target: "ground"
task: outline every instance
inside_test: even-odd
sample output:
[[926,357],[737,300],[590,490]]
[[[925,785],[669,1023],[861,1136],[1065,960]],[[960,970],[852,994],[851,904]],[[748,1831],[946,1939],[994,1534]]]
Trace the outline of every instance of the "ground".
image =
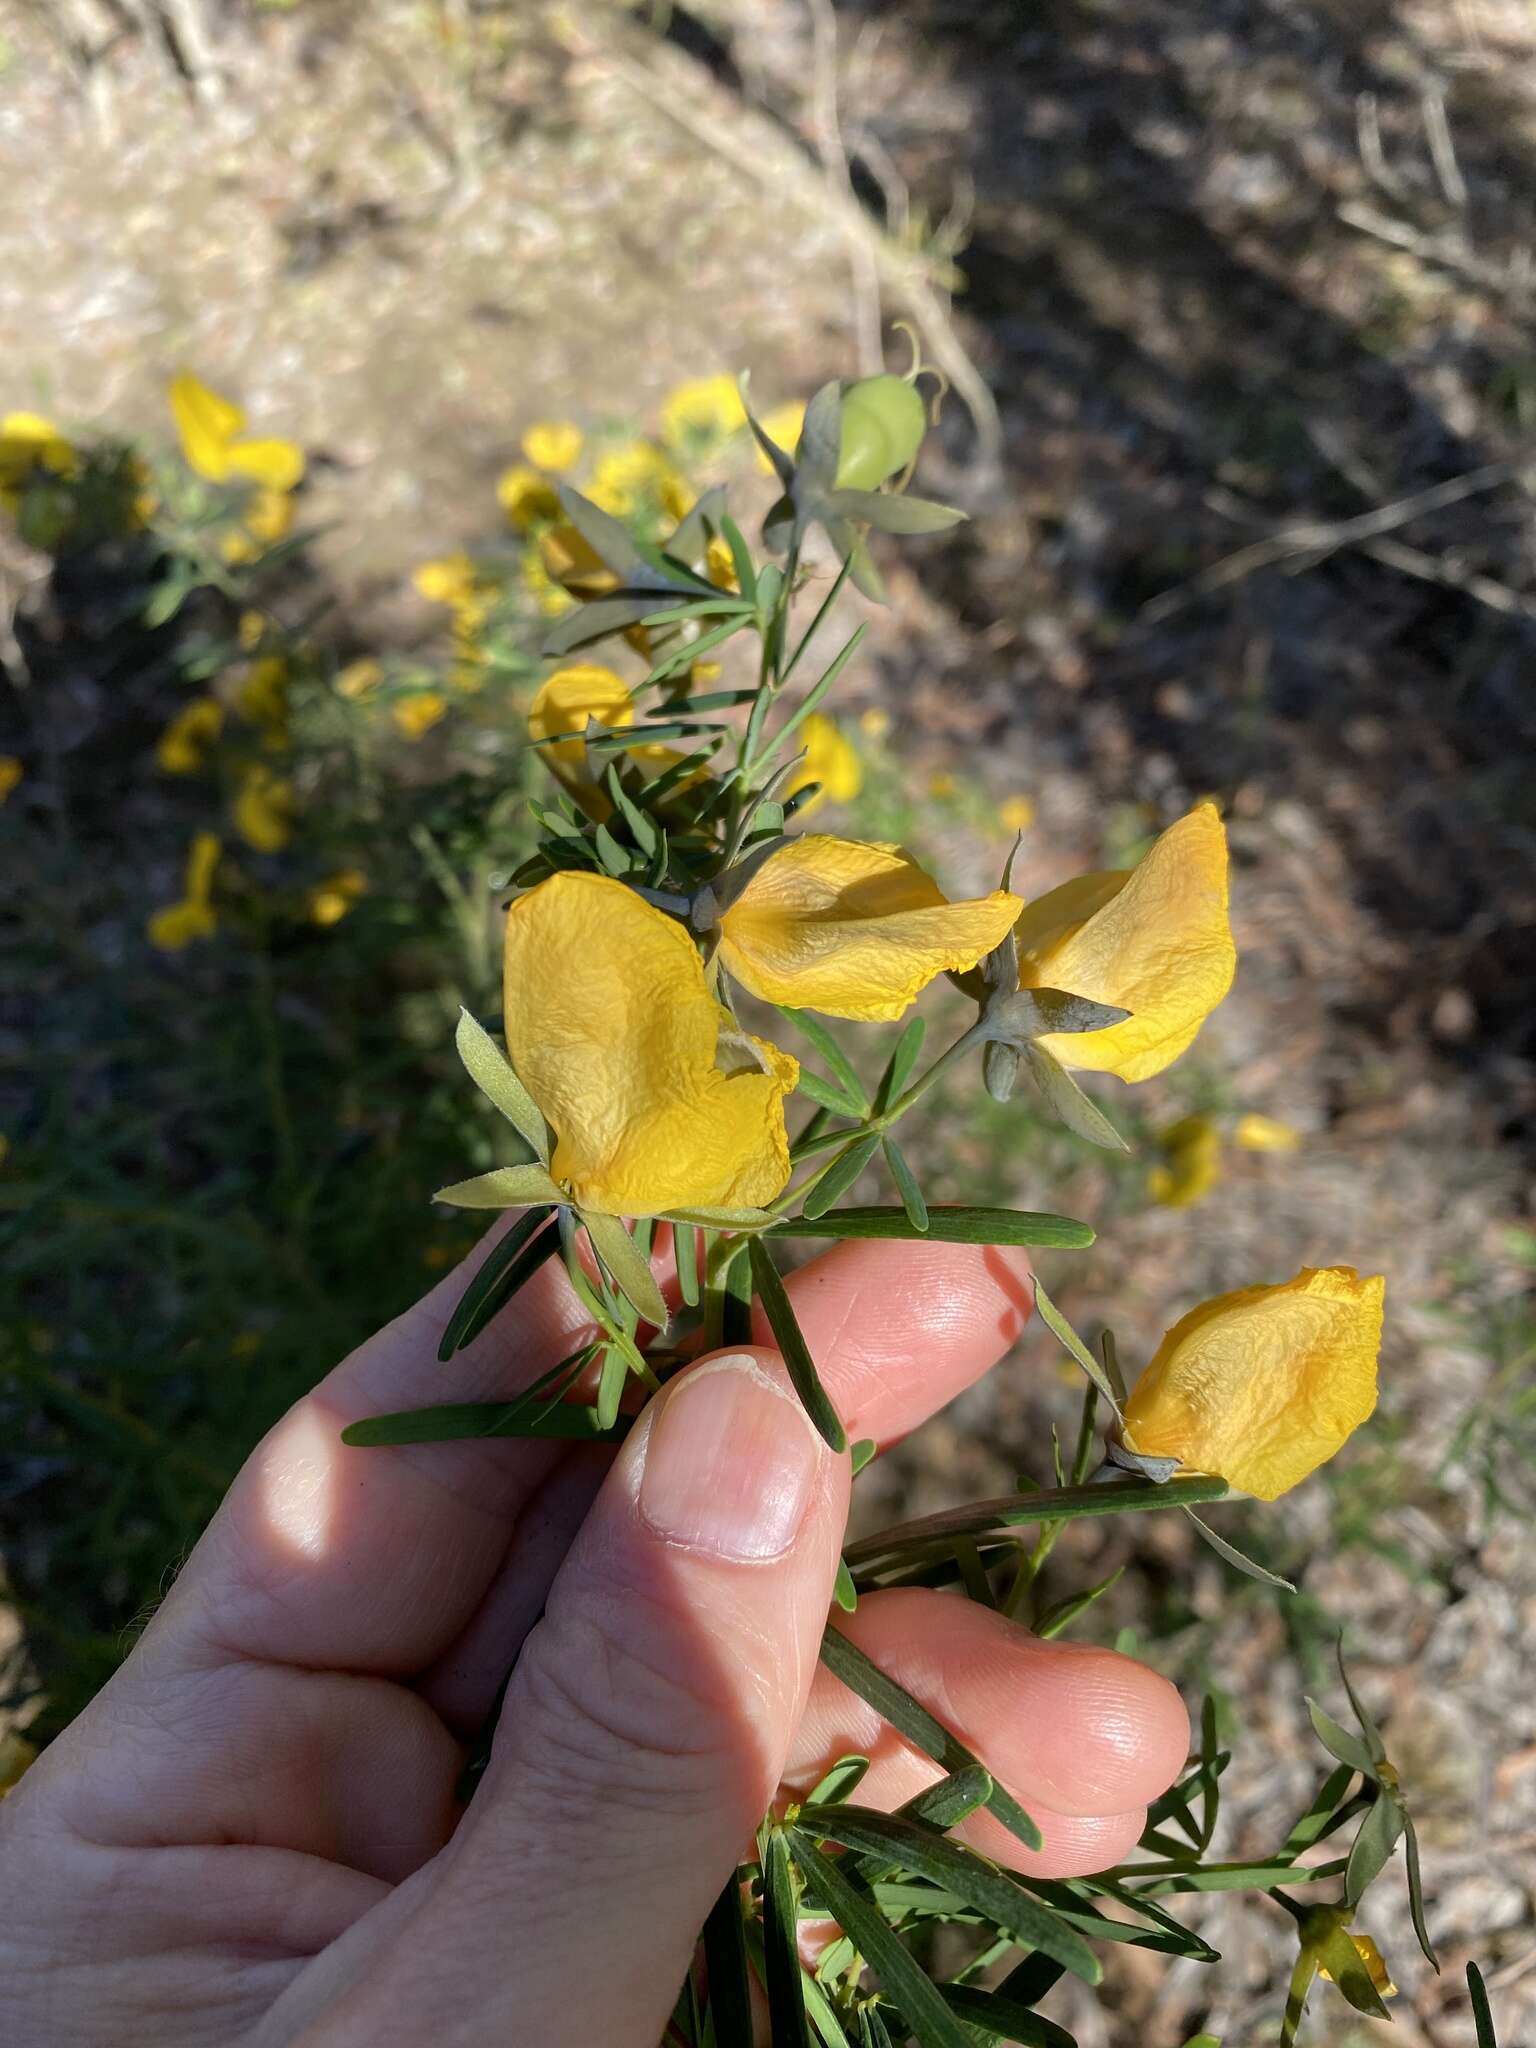
[[[1536,550],[1527,478],[1536,378],[1528,198],[1536,154],[1536,32],[1521,5],[1090,4],[913,4],[840,8],[842,118],[858,190],[955,290],[955,329],[1000,407],[1000,459],[983,462],[966,408],[952,399],[923,481],[977,515],[959,537],[905,555],[849,696],[890,716],[899,771],[871,777],[870,818],[921,840],[953,881],[993,882],[1009,796],[1035,804],[1015,875],[1027,894],[1128,847],[1205,792],[1229,808],[1241,974],[1192,1058],[1124,1107],[1141,1137],[1186,1113],[1262,1109],[1303,1134],[1293,1156],[1231,1155],[1220,1193],[1193,1212],[1147,1206],[1140,1179],[1059,1141],[1027,1151],[1015,1125],[955,1094],[939,1173],[1096,1219],[1103,1250],[1048,1277],[1082,1324],[1107,1312],[1131,1358],[1201,1295],[1341,1259],[1390,1277],[1381,1413],[1337,1467],[1244,1539],[1303,1586],[1297,1602],[1243,1590],[1175,1524],[1142,1529],[1109,1617],[1187,1683],[1217,1688],[1236,1749],[1225,1823],[1233,1854],[1265,1844],[1310,1786],[1298,1671],[1332,1698],[1330,1631],[1341,1624],[1420,1812],[1442,1979],[1420,1966],[1392,1885],[1373,1893],[1371,1922],[1403,1985],[1396,2039],[1440,2046],[1469,2041],[1460,1965],[1480,1960],[1511,2043],[1536,2026],[1536,1719],[1526,1675],[1536,1611],[1532,1510],[1531,951]],[[28,201],[0,219],[0,342],[7,404],[162,436],[165,378],[183,363],[239,395],[255,420],[322,452],[311,502],[342,638],[409,646],[432,629],[405,576],[414,562],[494,530],[493,482],[531,418],[647,415],[679,377],[747,367],[764,402],[804,393],[853,359],[849,246],[801,138],[813,134],[813,18],[793,2],[620,18],[319,1],[227,20],[214,44],[223,92],[199,107],[170,67],[133,39],[78,78],[29,11],[16,14],[0,75],[0,175]],[[1234,2044],[1264,2038],[1287,1963],[1279,1916],[1218,1900],[1207,1918],[1221,1971],[1119,1969],[1109,2007],[1055,1995],[1081,2042],[1172,2048],[1201,2025]],[[1003,1491],[1071,1399],[1046,1346],[1028,1339],[1014,1362],[869,1477],[869,1514]],[[1298,522],[1344,522],[1472,475],[1471,493],[1365,530],[1303,534],[1230,581],[1212,573],[1234,550]],[[722,120],[770,168],[756,178],[669,108]],[[1064,1585],[1127,1553],[1093,1530],[1061,1553]],[[894,261],[884,310],[904,310]]]

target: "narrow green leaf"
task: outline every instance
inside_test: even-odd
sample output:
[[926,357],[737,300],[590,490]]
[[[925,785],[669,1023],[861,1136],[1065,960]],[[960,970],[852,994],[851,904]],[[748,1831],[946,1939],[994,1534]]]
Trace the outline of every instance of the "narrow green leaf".
[[604,775],[604,785],[640,850],[647,854],[654,854],[658,841],[657,829],[651,819],[639,809],[624,789],[617,764],[610,763]]
[[673,1243],[674,1261],[681,1299],[689,1307],[697,1306],[700,1299],[700,1282],[697,1229],[694,1225],[674,1224],[673,1229]]
[[986,1806],[997,1789],[990,1773],[980,1764],[966,1766],[921,1791],[896,1810],[900,1817],[948,1830],[978,1808]]
[[1337,1662],[1341,1678],[1352,1709],[1361,1728],[1367,1748],[1375,1764],[1385,1763],[1387,1754],[1379,1727],[1364,1705],[1353,1685],[1343,1652],[1342,1638],[1337,1646]]
[[1476,2035],[1475,2048],[1498,2048],[1494,2022],[1483,1978],[1476,1963],[1469,1961],[1466,1966],[1466,1976]]
[[1115,1396],[1115,1391],[1103,1367],[1051,1299],[1036,1275],[1034,1282],[1035,1306],[1041,1319],[1067,1352],[1083,1370],[1099,1394],[1119,1418],[1121,1410]]
[[595,1413],[598,1426],[602,1431],[611,1430],[617,1422],[623,1393],[628,1376],[628,1365],[623,1353],[617,1346],[607,1346],[603,1352],[597,1394]]
[[544,1167],[532,1164],[495,1169],[436,1191],[431,1199],[451,1206],[468,1209],[501,1209],[539,1205],[559,1205],[564,1198]]
[[669,1319],[669,1311],[647,1260],[618,1217],[580,1211],[579,1215],[602,1265],[626,1299],[641,1317],[660,1331],[665,1329]]
[[504,1437],[620,1442],[629,1425],[601,1426],[593,1409],[563,1404],[541,1415],[519,1403],[449,1404],[364,1418],[342,1431],[342,1443],[360,1448],[475,1438]]
[[710,1911],[703,1930],[703,1943],[708,1981],[708,2012],[713,2031],[714,2048],[753,2048],[751,1999],[743,1918],[742,1889],[739,1874],[733,1873]]
[[1235,1569],[1251,1579],[1275,1589],[1294,1593],[1297,1589],[1291,1581],[1268,1570],[1225,1539],[1186,1507],[1184,1512],[1205,1543]]
[[1022,2044],[1022,2048],[1076,2048],[1075,2039],[1063,2028],[1001,1993],[958,1984],[947,1984],[940,1987],[941,1993],[952,2010],[965,2021],[1006,2042]]
[[858,1594],[850,1571],[845,1561],[839,1557],[833,1591],[833,1598],[836,1605],[845,1612],[853,1613],[857,1608]]
[[870,1107],[869,1098],[856,1071],[834,1035],[813,1011],[775,1006],[812,1044],[830,1069],[847,1098],[862,1116]]
[[1119,1567],[1090,1588],[1062,1600],[1047,1608],[1034,1622],[1033,1633],[1040,1639],[1051,1640],[1061,1635],[1076,1620],[1117,1583],[1125,1567]]
[[1440,1965],[1427,1929],[1418,1837],[1411,1813],[1404,1808],[1404,1821],[1406,1873],[1412,1924],[1422,1953],[1438,1974]]
[[695,1206],[666,1211],[666,1220],[692,1223],[700,1227],[719,1230],[742,1231],[759,1229],[771,1221],[771,1212],[765,1209]]
[[797,1947],[797,1911],[789,1843],[783,1830],[775,1826],[768,1831],[763,1864],[766,1986],[774,2048],[811,2048],[806,2020],[802,1970]]
[[830,503],[838,516],[859,520],[888,533],[901,536],[921,535],[946,530],[964,521],[968,516],[958,509],[898,492],[868,491],[844,488],[834,492]]
[[503,1052],[468,1011],[462,1008],[454,1039],[462,1062],[477,1086],[518,1131],[541,1161],[547,1165],[551,1148],[550,1133],[541,1112],[526,1091]]
[[1040,1042],[1028,1042],[1021,1048],[1024,1059],[1048,1109],[1055,1118],[1080,1137],[1105,1149],[1128,1151],[1130,1146],[1094,1101],[1079,1085],[1063,1065]]
[[884,1113],[902,1094],[918,1062],[926,1034],[925,1019],[915,1013],[904,1027],[891,1053],[876,1093],[876,1106]]
[[1283,1859],[1293,1859],[1331,1831],[1334,1815],[1355,1774],[1354,1767],[1340,1764],[1328,1777],[1308,1807],[1292,1827],[1279,1853]]
[[1294,1968],[1289,1982],[1279,2041],[1279,2048],[1294,2048],[1297,2034],[1305,2014],[1307,1998],[1317,1970],[1317,1955],[1309,1945],[1303,1947]]
[[820,1181],[806,1194],[802,1207],[803,1216],[814,1220],[822,1216],[841,1195],[853,1187],[880,1145],[881,1139],[877,1132],[853,1142],[827,1169]]
[[828,1082],[808,1068],[801,1066],[796,1084],[798,1091],[806,1095],[819,1106],[843,1117],[856,1118],[861,1114],[859,1106],[848,1098],[841,1089]]
[[[1095,1233],[1087,1224],[1051,1213],[957,1205],[931,1205],[926,1236],[933,1242],[981,1244],[1009,1244],[1066,1249],[1084,1249],[1094,1242]],[[765,1234],[774,1237],[904,1239],[912,1236],[912,1226],[903,1207],[870,1206],[836,1209],[776,1222]]]
[[793,1312],[791,1302],[765,1243],[757,1236],[747,1242],[751,1277],[792,1383],[812,1423],[834,1452],[841,1453],[848,1447],[844,1428],[825,1390]]
[[1347,1930],[1336,1925],[1327,1935],[1313,1945],[1321,1963],[1326,1965],[1335,1987],[1353,2009],[1376,2019],[1388,2020],[1391,2016]]
[[909,1163],[894,1139],[887,1135],[882,1135],[881,1144],[886,1163],[901,1197],[904,1211],[914,1231],[926,1235],[929,1229],[929,1211],[920,1187]]
[[765,752],[769,755],[779,751],[808,718],[819,709],[862,643],[868,629],[866,624],[861,623],[791,715],[772,737]]
[[852,1476],[857,1476],[876,1455],[878,1447],[874,1439],[860,1439],[853,1443],[850,1451]]
[[730,549],[736,581],[743,598],[755,608],[757,579],[755,566],[748,543],[733,519],[722,513],[719,523],[720,532]]
[[1227,1489],[1224,1481],[1199,1475],[1159,1484],[1142,1480],[1117,1481],[992,1498],[894,1526],[846,1546],[845,1554],[853,1566],[886,1556],[897,1556],[928,1542],[947,1547],[955,1536],[983,1536],[992,1531],[1121,1513],[1155,1511],[1223,1498]]
[[[831,1625],[823,1634],[820,1657],[836,1678],[872,1706],[902,1735],[952,1774],[966,1768],[984,1769],[968,1748],[909,1693],[869,1659],[847,1636]],[[1029,1849],[1042,1847],[1042,1837],[1034,1822],[1005,1789],[995,1784],[987,1808]]]
[[922,2048],[973,2048],[963,2024],[952,2014],[942,1995],[874,1905],[851,1885],[833,1861],[823,1855],[810,1839],[797,1829],[794,1834],[795,1855],[820,1900],[841,1926],[899,2007]]
[[1358,1905],[1366,1890],[1386,1866],[1404,1829],[1404,1817],[1400,1802],[1383,1788],[1362,1820],[1349,1854],[1345,1877],[1345,1899],[1352,1909]]
[[727,1345],[739,1345],[751,1342],[753,1329],[752,1309],[753,1291],[753,1275],[745,1246],[742,1251],[731,1258],[722,1277],[723,1310],[720,1343]]
[[1374,1778],[1375,1762],[1363,1739],[1348,1731],[1309,1696],[1306,1701],[1314,1731],[1325,1749],[1341,1763],[1369,1778]]
[[[438,1351],[439,1362],[447,1362],[509,1299],[529,1273],[524,1272],[514,1285],[508,1287],[525,1247],[550,1220],[553,1212],[548,1208],[529,1208],[488,1253],[462,1295],[444,1329]],[[557,1248],[558,1238],[551,1232],[551,1243],[545,1247],[545,1255]]]
[[1025,1947],[1038,1949],[1090,1984],[1100,1982],[1103,1970],[1086,1942],[1062,1918],[991,1861],[921,1822],[863,1807],[846,1804],[820,1811],[802,1823],[848,1849],[888,1860],[961,1898],[993,1926]]
[[806,1796],[805,1804],[817,1806],[828,1803],[836,1803],[848,1798],[862,1780],[870,1766],[871,1758],[858,1754],[850,1754],[837,1760],[819,1782]]

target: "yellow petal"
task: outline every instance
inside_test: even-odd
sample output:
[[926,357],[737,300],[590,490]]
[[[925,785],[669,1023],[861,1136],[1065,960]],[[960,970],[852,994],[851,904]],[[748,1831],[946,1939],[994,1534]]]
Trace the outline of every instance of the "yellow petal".
[[[550,742],[539,749],[551,768],[567,783],[589,782],[582,737],[590,721],[612,730],[626,728],[634,721],[634,703],[628,687],[617,673],[601,664],[579,663],[553,672],[540,687],[527,713],[531,739]],[[559,737],[565,734],[573,735],[568,741]]]
[[1187,1047],[1230,988],[1236,959],[1228,918],[1227,855],[1224,829],[1214,805],[1204,802],[1162,834],[1135,869],[1080,876],[1027,906],[1017,925],[1021,986],[1057,988],[1132,1011],[1127,1020],[1097,1032],[1046,1035],[1040,1042],[1068,1068],[1114,1073],[1126,1081],[1141,1081],[1167,1068]]
[[306,891],[306,908],[311,922],[328,928],[342,920],[367,889],[366,876],[358,869],[348,869],[337,872]]
[[442,693],[424,689],[404,697],[393,706],[391,716],[396,727],[410,742],[419,739],[445,716],[448,709],[448,700]]
[[1289,1283],[1244,1289],[1203,1302],[1168,1331],[1125,1407],[1125,1442],[1144,1455],[1173,1457],[1190,1470],[1218,1475],[1235,1488],[1268,1501],[1285,1492],[1334,1454],[1374,1407],[1385,1281],[1344,1268],[1304,1269]]
[[540,421],[531,425],[522,437],[521,449],[528,462],[547,472],[559,473],[569,469],[579,460],[584,443],[584,436],[580,427],[569,421]]
[[338,693],[351,700],[355,701],[371,693],[382,682],[384,673],[382,663],[374,657],[360,657],[344,666],[334,678],[334,687]]
[[296,804],[292,784],[258,763],[248,771],[237,792],[232,808],[233,821],[242,839],[255,851],[269,853],[279,852],[289,843]]
[[195,833],[189,851],[186,869],[186,887],[188,900],[206,907],[211,897],[213,882],[222,852],[221,842],[216,835],[208,832]]
[[172,719],[162,733],[156,747],[156,761],[162,772],[173,774],[192,774],[201,769],[221,732],[225,716],[223,704],[211,697],[202,697],[191,701]]
[[618,579],[574,526],[565,523],[548,531],[540,540],[540,552],[545,570],[554,582],[576,596],[589,599],[617,588]]
[[1209,1118],[1191,1115],[1165,1130],[1158,1140],[1165,1162],[1152,1168],[1148,1176],[1148,1193],[1163,1206],[1180,1207],[1197,1205],[1221,1179],[1221,1131]]
[[[804,421],[805,405],[802,401],[790,401],[775,408],[760,418],[760,423],[770,440],[780,449],[792,456],[796,451]],[[757,465],[764,473],[773,474],[772,463],[758,446],[756,452]]]
[[230,444],[243,430],[247,419],[243,409],[220,396],[189,373],[178,373],[169,387],[169,402],[185,459],[195,472],[213,482],[225,481],[230,471]]
[[705,572],[710,582],[720,589],[735,592],[738,588],[734,557],[730,546],[723,538],[716,536],[708,540],[705,553]]
[[1301,1143],[1300,1133],[1293,1127],[1279,1120],[1251,1111],[1240,1118],[1234,1130],[1234,1143],[1241,1149],[1258,1152],[1284,1153],[1297,1151]]
[[305,459],[303,451],[293,442],[278,438],[238,440],[226,450],[229,467],[242,476],[250,478],[268,491],[285,494],[296,488],[304,475]]
[[669,446],[677,446],[698,435],[726,436],[745,423],[745,411],[736,380],[728,374],[718,374],[683,384],[672,391],[661,407],[662,434]]
[[819,793],[801,805],[796,815],[803,820],[825,801],[850,801],[863,787],[863,766],[857,751],[833,719],[814,712],[805,719],[798,737],[805,753],[781,791],[786,798],[813,784],[820,785]]
[[14,496],[34,470],[45,469],[57,475],[71,475],[77,465],[76,451],[53,422],[43,416],[28,412],[13,412],[0,419],[0,495]]
[[420,595],[432,602],[456,608],[471,598],[477,587],[478,573],[475,563],[466,553],[459,552],[446,557],[433,559],[421,564],[412,575],[413,585]]
[[[1383,1998],[1396,1996],[1397,1988],[1391,1979],[1389,1968],[1373,1938],[1368,1935],[1351,1933],[1350,1938],[1377,1993]],[[1328,1967],[1319,1963],[1319,1974],[1329,1982],[1334,1981]]]
[[782,1100],[799,1075],[792,1057],[735,1032],[721,1049],[723,1011],[709,991],[698,952],[685,930],[610,877],[562,872],[513,902],[506,924],[505,1005],[507,1048],[516,1072],[557,1135],[550,1170],[577,1204],[605,1214],[641,1216],[677,1207],[766,1205],[783,1189],[790,1171]]
[[185,901],[167,906],[152,915],[146,926],[149,942],[159,950],[170,952],[182,950],[196,938],[210,936],[216,928],[216,920],[212,912],[202,905]]
[[721,959],[739,984],[766,1000],[857,1020],[897,1019],[927,983],[945,971],[971,968],[1004,937],[1018,912],[1019,899],[1001,890],[981,899],[950,904],[929,876],[899,848],[813,835],[795,839],[768,859],[722,919]]
[[515,465],[502,472],[496,487],[498,501],[512,524],[525,531],[546,520],[557,518],[560,511],[559,498],[547,478],[534,469],[523,465]]
[[11,755],[2,755],[0,759],[0,803],[4,803],[23,779],[25,771],[23,764],[19,758]]
[[1006,831],[1021,832],[1029,829],[1035,818],[1035,806],[1031,798],[1025,795],[1017,795],[1006,800],[1001,806],[998,814],[1000,823]]

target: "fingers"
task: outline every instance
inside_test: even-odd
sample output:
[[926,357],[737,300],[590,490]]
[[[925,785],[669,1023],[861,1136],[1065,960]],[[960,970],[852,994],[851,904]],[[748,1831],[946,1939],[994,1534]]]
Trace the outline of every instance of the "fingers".
[[[369,2042],[418,2041],[424,2016],[451,2009],[464,2017],[463,2039],[597,2040],[616,2048],[653,2048],[683,1978],[699,1926],[772,1796],[812,1678],[846,1513],[849,1466],[815,1435],[772,1352],[727,1353],[692,1367],[652,1402],[621,1451],[561,1571],[513,1676],[485,1783],[439,1866],[440,1879],[412,1932],[408,1967],[386,1965],[352,1992],[337,2015]],[[601,1969],[593,1969],[592,1927],[602,1926]]]
[[[922,1589],[899,1589],[867,1596],[836,1625],[961,1738],[1037,1821],[1045,1840],[1042,1850],[1029,1852],[989,1814],[976,1814],[958,1831],[975,1846],[1004,1864],[1039,1875],[1069,1877],[1121,1861],[1141,1833],[1146,1805],[1165,1790],[1185,1762],[1189,1744],[1188,1717],[1176,1689],[1160,1676],[1113,1651],[1041,1640],[977,1603]],[[856,1798],[892,1809],[941,1777],[941,1768],[902,1740],[879,1715],[822,1668],[790,1759],[786,1789],[803,1795],[838,1756],[857,1752],[873,1759]]]

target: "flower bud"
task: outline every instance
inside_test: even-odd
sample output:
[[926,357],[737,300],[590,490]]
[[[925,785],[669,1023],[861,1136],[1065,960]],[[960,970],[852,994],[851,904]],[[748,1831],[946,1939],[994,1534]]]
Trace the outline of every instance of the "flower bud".
[[872,490],[909,467],[921,446],[928,424],[926,406],[914,384],[888,373],[849,383],[841,395],[839,462],[835,481],[838,488]]

